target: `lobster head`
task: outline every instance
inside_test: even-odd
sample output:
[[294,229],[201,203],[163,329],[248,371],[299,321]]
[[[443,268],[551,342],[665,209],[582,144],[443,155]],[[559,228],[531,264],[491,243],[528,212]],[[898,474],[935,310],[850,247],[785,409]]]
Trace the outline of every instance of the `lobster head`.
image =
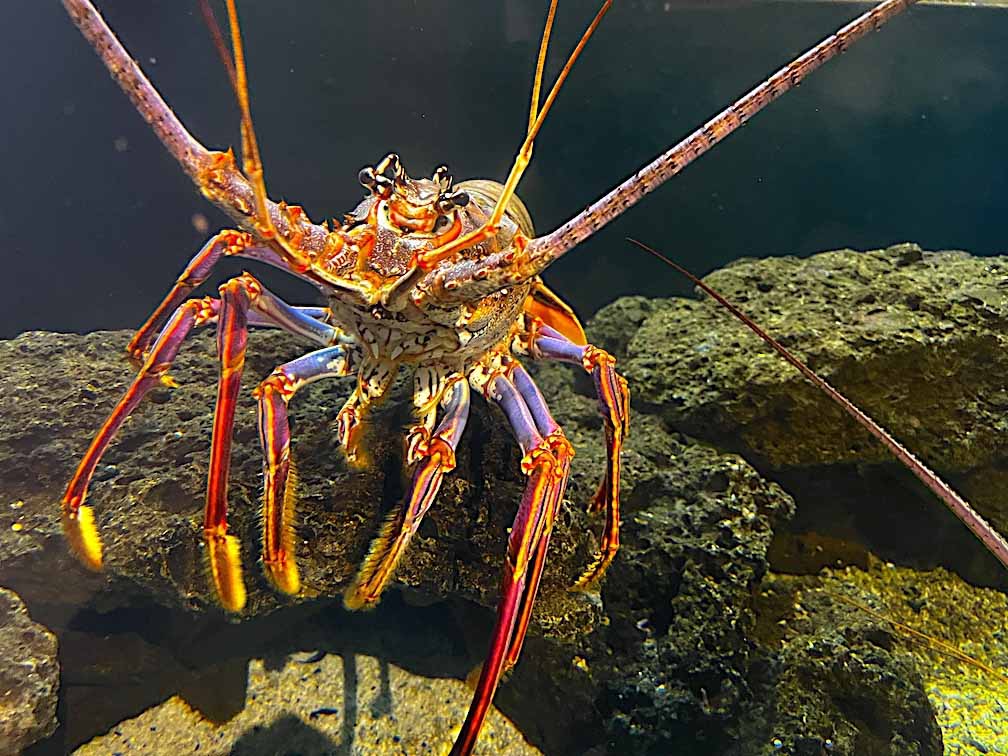
[[414,179],[406,173],[397,154],[391,153],[374,166],[367,166],[359,172],[360,183],[378,200],[382,202],[385,209],[378,221],[404,233],[418,232],[439,234],[451,228],[455,221],[457,209],[469,204],[469,196],[467,192],[452,187],[453,179],[446,166],[438,166],[430,178]]

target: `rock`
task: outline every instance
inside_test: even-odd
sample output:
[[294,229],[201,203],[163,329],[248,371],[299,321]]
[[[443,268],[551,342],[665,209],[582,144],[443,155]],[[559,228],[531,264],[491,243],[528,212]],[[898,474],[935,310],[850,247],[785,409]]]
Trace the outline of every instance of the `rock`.
[[[210,756],[274,756],[281,754],[412,755],[441,754],[447,752],[468,707],[472,691],[461,681],[420,677],[381,660],[363,655],[299,654],[281,661],[256,659],[249,664],[245,709],[221,726],[208,722],[177,696],[118,726],[73,752],[79,756],[104,756],[115,753],[159,754],[196,752]],[[513,754],[517,756],[539,754],[504,716],[492,708],[474,754]]]
[[27,609],[19,596],[12,591],[0,587],[0,753],[15,754],[32,744],[52,734],[57,726],[56,710],[59,687],[59,666],[56,637],[47,629],[30,618]]
[[[926,252],[911,243],[869,252],[839,250],[801,259],[789,257],[739,261],[705,279],[889,430],[928,464],[950,479],[1002,532],[1008,532],[1008,500],[1003,495],[1008,454],[1008,308],[1008,258],[975,258],[963,252]],[[672,428],[740,453],[781,483],[800,500],[799,523],[860,538],[888,558],[913,558],[925,566],[934,565],[936,537],[949,544],[943,551],[969,555],[951,564],[977,581],[1008,586],[1003,568],[977,550],[971,536],[880,445],[750,332],[711,300],[666,299],[645,304],[633,297],[601,310],[592,324],[602,334],[617,333],[620,322],[637,332],[608,342],[615,347],[625,344],[621,363],[641,409],[662,417]],[[888,490],[886,508],[873,503],[880,490]],[[910,520],[917,520],[912,535],[903,529]],[[811,511],[812,502],[820,502],[821,516]],[[852,512],[845,520],[838,521],[838,512]]]
[[817,576],[768,575],[755,606],[759,621],[753,636],[766,660],[754,700],[758,703],[743,725],[739,740],[759,743],[775,737],[783,742],[783,753],[801,753],[801,743],[815,743],[819,748],[827,737],[833,741],[834,752],[874,755],[936,753],[950,753],[1008,753],[1008,680],[1001,671],[1008,644],[1002,629],[1008,598],[1001,592],[972,586],[942,568],[923,573],[870,560],[867,568],[827,569]]
[[912,658],[943,733],[946,753],[1008,753],[1008,678],[1004,673],[1004,660],[1008,654],[1008,639],[1004,632],[1004,618],[1008,612],[1008,596],[999,591],[973,586],[942,568],[923,573],[871,560],[868,569],[845,568],[826,571],[801,589],[800,604],[806,605],[810,596],[831,608],[831,614],[820,613],[820,620],[835,621],[840,627],[852,624],[852,618],[861,617],[864,623],[876,624],[883,633],[897,638],[894,652]]
[[[761,673],[752,680],[754,691],[751,710],[742,718],[740,743],[765,743],[775,739],[783,743],[782,752],[817,756],[831,748],[833,753],[872,756],[939,756],[944,752],[941,732],[914,657],[885,620],[838,601],[829,590],[846,590],[836,581],[773,575],[764,582],[756,609],[761,620],[754,636],[760,641]],[[758,753],[755,748],[738,752]]]
[[[1000,379],[1008,358],[1008,258],[976,258],[962,252],[924,252],[917,245],[906,244],[869,252],[838,250],[802,259],[786,257],[738,261],[704,279],[883,423],[897,430],[908,445],[941,469],[967,471],[1005,458],[1008,388]],[[820,464],[890,461],[883,447],[867,442],[864,434],[792,368],[712,301],[658,300],[628,343],[623,369],[642,400],[677,427],[701,437],[736,435],[774,467]],[[626,305],[620,304],[597,315],[598,327],[610,328],[609,319],[624,317]]]

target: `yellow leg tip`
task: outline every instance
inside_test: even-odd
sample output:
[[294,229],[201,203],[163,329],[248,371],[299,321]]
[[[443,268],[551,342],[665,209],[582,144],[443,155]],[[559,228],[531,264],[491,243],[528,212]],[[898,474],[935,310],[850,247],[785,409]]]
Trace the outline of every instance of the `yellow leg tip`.
[[246,592],[242,577],[239,540],[234,535],[208,535],[206,538],[211,570],[219,599],[224,609],[235,613],[240,612],[246,603]]
[[293,559],[285,559],[281,561],[265,563],[266,572],[272,584],[280,591],[288,595],[295,595],[300,593],[301,587],[299,571]]
[[345,608],[352,611],[373,609],[380,602],[380,593],[377,597],[368,595],[361,585],[355,582],[344,592],[343,603]]
[[101,541],[95,525],[92,507],[82,504],[74,515],[64,510],[62,517],[63,530],[72,550],[84,565],[95,571],[101,570],[103,562]]
[[481,664],[471,669],[466,678],[465,685],[471,690],[475,691],[482,673],[483,665]]
[[600,554],[579,578],[569,590],[573,592],[588,592],[596,590],[600,582],[604,576],[612,562],[615,555],[615,551],[611,554]]

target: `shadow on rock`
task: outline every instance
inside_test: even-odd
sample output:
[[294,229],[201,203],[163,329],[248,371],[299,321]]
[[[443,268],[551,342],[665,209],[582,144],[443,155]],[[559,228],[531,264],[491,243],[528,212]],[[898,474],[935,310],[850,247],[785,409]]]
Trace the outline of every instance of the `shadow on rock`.
[[230,756],[350,756],[353,752],[349,743],[335,743],[323,733],[301,721],[298,717],[289,714],[281,716],[269,726],[262,728],[254,727],[236,741],[229,752]]

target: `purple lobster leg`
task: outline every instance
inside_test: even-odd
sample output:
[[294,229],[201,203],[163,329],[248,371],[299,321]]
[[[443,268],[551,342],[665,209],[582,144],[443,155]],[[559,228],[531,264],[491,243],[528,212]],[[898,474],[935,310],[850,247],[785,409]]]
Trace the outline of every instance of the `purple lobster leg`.
[[204,282],[222,256],[238,256],[262,261],[286,269],[278,254],[268,247],[255,244],[253,236],[247,232],[235,230],[223,230],[211,238],[187,265],[173,287],[143,325],[136,332],[127,346],[127,351],[134,360],[142,361],[143,355],[166,318],[184,302],[194,289]]
[[[216,322],[222,331],[221,314],[226,310],[222,301],[208,298],[190,300],[177,307],[147,354],[138,374],[94,438],[69,484],[62,500],[63,524],[69,541],[82,562],[93,569],[100,569],[102,561],[102,550],[91,507],[84,504],[91,478],[102,456],[123,423],[157,383],[175,385],[167,374],[184,340],[194,327]],[[270,325],[286,329],[313,340],[329,343],[339,340],[342,336],[336,329],[315,319],[316,308],[299,309],[283,303],[247,276],[234,281],[249,280],[258,290],[252,305],[257,308],[249,322],[258,325]],[[234,327],[234,323],[223,330],[225,336]],[[227,320],[234,321],[233,306]],[[222,286],[222,295],[226,288],[235,282]],[[226,357],[227,350],[222,350],[221,356]],[[227,295],[233,299],[236,293]]]
[[161,332],[133,382],[96,435],[80,463],[63,496],[62,509],[63,527],[71,547],[84,564],[95,570],[101,569],[102,547],[95,525],[92,508],[84,503],[90,481],[103,453],[122,424],[152,388],[162,382],[170,382],[167,373],[183,341],[193,328],[216,320],[220,303],[209,298],[191,300],[178,307]]
[[[552,527],[558,501],[562,498],[568,477],[572,447],[558,428],[545,438],[539,431],[534,417],[523,396],[510,379],[498,372],[486,385],[485,392],[504,412],[523,451],[522,470],[528,481],[508,539],[502,592],[487,659],[483,666],[468,714],[450,756],[466,756],[470,754],[497,688],[510,651],[521,646],[521,639],[515,632],[526,589],[535,590],[530,581],[537,579],[535,562]],[[527,625],[519,629],[523,634]]]
[[531,341],[530,350],[534,358],[558,361],[580,366],[593,377],[600,411],[604,420],[607,449],[607,463],[606,474],[589,506],[589,512],[604,511],[606,519],[600,544],[600,551],[597,557],[575,584],[574,589],[583,590],[593,587],[604,574],[619,549],[619,521],[621,453],[629,422],[629,392],[626,380],[615,371],[615,359],[606,352],[592,345],[577,345],[551,327],[542,324],[536,331]]
[[[547,527],[534,550],[525,589],[519,604],[513,637],[504,662],[504,674],[517,663],[531,617],[532,610],[541,580],[553,524],[559,512],[563,496],[563,489],[557,488],[553,499],[547,502]],[[562,432],[551,414],[543,396],[532,378],[520,364],[515,363],[512,372],[512,380],[534,419],[537,430],[545,439]],[[571,454],[564,459],[564,464],[569,466]],[[568,470],[563,470],[564,477],[568,474]]]
[[410,444],[412,455],[418,462],[413,477],[410,491],[401,508],[393,513],[372,545],[366,559],[354,581],[344,594],[344,605],[351,609],[369,608],[377,604],[399,561],[437,494],[444,475],[455,468],[455,451],[464,431],[470,409],[470,392],[468,383],[461,375],[449,379],[441,402],[444,409],[443,419],[431,434],[427,425],[417,425],[411,432],[417,436]]
[[295,558],[296,551],[293,524],[297,482],[296,470],[290,457],[290,430],[288,416],[288,402],[300,388],[321,378],[346,376],[353,368],[353,352],[345,345],[335,345],[312,352],[278,367],[257,388],[254,393],[258,400],[258,424],[263,453],[264,487],[263,510],[263,562],[268,577],[277,588],[287,594],[296,594],[300,589],[300,580]]

